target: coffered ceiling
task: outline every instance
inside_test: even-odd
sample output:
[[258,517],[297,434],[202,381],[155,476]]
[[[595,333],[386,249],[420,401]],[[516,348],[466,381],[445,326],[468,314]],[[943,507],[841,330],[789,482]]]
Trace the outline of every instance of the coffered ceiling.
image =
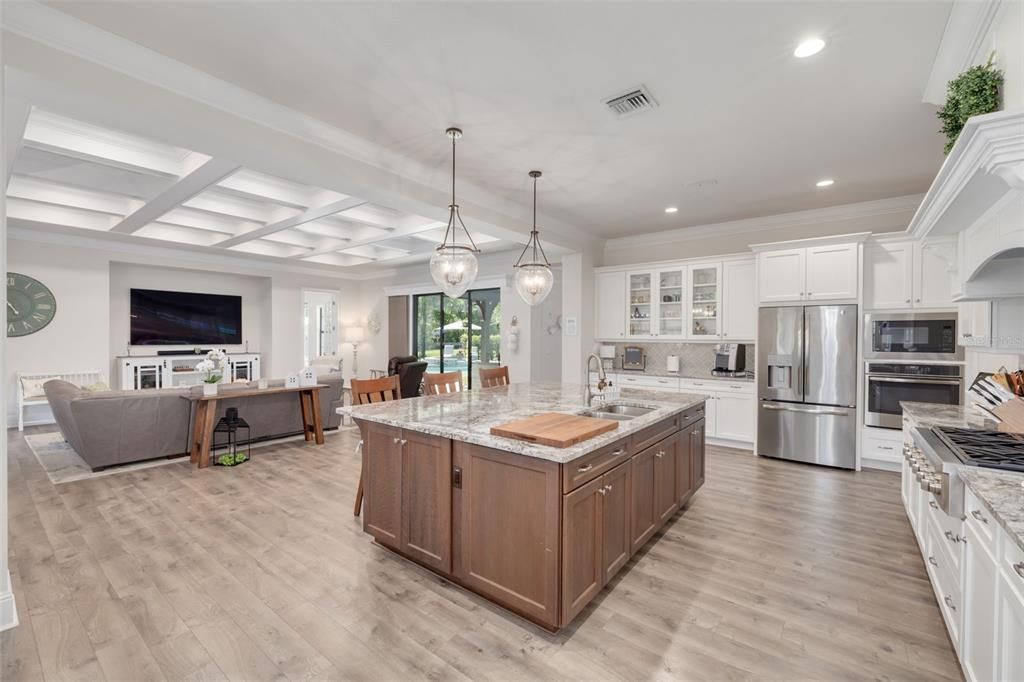
[[[527,170],[538,166],[546,172],[540,187],[542,213],[600,239],[913,194],[925,190],[943,160],[934,107],[920,101],[950,8],[949,1],[875,2],[478,2],[116,2],[77,0],[47,3],[62,12],[345,131],[390,154],[400,155],[426,168],[443,168],[447,159],[441,131],[455,123],[467,130],[460,158],[461,176],[499,197],[525,206],[529,202]],[[603,101],[642,83],[660,106],[627,118],[616,118]],[[281,240],[310,232],[308,228],[250,240],[247,247],[283,251],[310,246]],[[825,51],[808,59],[793,58],[795,44],[811,34],[826,39]],[[164,175],[134,180],[140,193],[159,192],[169,170]],[[829,188],[814,186],[823,177],[836,180]],[[194,163],[171,155],[165,163]],[[231,189],[220,184],[214,199]]]
[[[375,204],[359,198],[250,170],[233,162],[100,127],[34,108],[28,118],[7,189],[7,212],[10,226],[58,228],[71,233],[104,233],[179,246],[205,247],[217,251],[346,268],[371,264],[392,266],[426,259],[443,236],[445,223]],[[482,250],[508,249],[512,244],[479,232],[475,239]]]

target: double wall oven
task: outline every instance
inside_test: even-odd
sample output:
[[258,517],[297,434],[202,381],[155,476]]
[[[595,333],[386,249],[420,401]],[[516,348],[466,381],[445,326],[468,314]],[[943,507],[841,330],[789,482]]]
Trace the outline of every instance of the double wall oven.
[[957,313],[917,313],[878,312],[866,314],[864,327],[865,385],[865,425],[897,429],[902,427],[902,410],[899,404],[904,401],[921,402],[954,406],[962,404],[964,394],[962,362],[964,349],[957,346]]

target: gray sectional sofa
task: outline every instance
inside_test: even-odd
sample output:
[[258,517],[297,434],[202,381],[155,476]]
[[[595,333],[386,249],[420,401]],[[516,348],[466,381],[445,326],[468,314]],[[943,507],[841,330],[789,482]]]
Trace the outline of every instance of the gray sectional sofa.
[[[43,387],[61,434],[94,471],[110,466],[187,453],[196,403],[183,397],[201,394],[203,387],[90,392],[62,380],[51,380]],[[253,441],[303,434],[299,398],[290,392],[257,396],[218,400],[218,420],[228,407],[237,407],[240,416],[250,424]],[[321,418],[325,429],[338,428],[341,418],[335,411],[342,403],[343,380],[340,373],[332,373],[318,379],[329,387],[320,390]],[[218,386],[221,395],[229,395],[234,390],[255,388],[255,384],[238,383]],[[283,386],[283,380],[271,380],[270,386]]]

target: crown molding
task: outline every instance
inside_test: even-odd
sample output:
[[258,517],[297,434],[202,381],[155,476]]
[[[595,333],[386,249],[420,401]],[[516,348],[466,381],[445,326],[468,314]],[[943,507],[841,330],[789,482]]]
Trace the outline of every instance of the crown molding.
[[862,243],[868,240],[873,234],[869,231],[837,235],[832,235],[821,237],[751,244],[750,248],[752,252],[773,251],[783,249],[822,246],[852,243]]
[[[4,30],[126,76],[325,149],[447,196],[451,187],[437,183],[448,176],[411,158],[311,116],[240,87],[33,0],[4,3],[0,24]],[[529,225],[529,208],[465,179],[460,179],[459,186],[464,212],[472,205],[500,214],[502,221],[487,220],[500,228],[502,223]],[[562,246],[574,250],[586,250],[601,238],[553,218],[540,216],[552,235],[564,238]]]
[[954,0],[922,97],[924,102],[941,105],[945,102],[948,82],[973,65],[984,63],[989,55],[985,53],[996,17],[1002,5],[1002,0]]
[[919,205],[923,195],[908,195],[897,197],[773,215],[755,218],[681,228],[608,240],[605,244],[606,251],[643,245],[656,245],[719,237],[724,235],[762,232],[766,230],[780,229],[827,223],[834,223],[854,219],[887,215],[896,215],[912,211]]
[[1000,202],[1008,193],[1024,191],[1024,110],[995,112],[969,119],[910,222],[907,231],[917,238],[932,234],[948,234],[963,230],[985,215],[988,210]]

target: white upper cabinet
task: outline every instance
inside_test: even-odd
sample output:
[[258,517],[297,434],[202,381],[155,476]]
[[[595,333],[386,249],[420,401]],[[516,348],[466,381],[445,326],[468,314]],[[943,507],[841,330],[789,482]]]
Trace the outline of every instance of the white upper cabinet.
[[929,308],[948,308],[953,305],[952,294],[957,272],[957,242],[955,236],[927,239],[914,243],[914,307]]
[[952,295],[956,280],[956,265],[957,249],[955,237],[941,237],[918,241],[882,242],[868,245],[865,249],[865,308],[871,310],[921,308],[949,308],[953,306]]
[[819,245],[801,248],[763,251],[758,254],[758,285],[759,299],[762,303],[816,301],[850,300],[858,298],[858,243],[853,243]]
[[992,304],[988,301],[970,301],[957,304],[958,316],[958,344],[964,346],[986,347],[991,345],[991,335],[992,329],[991,310]]
[[659,337],[682,339],[685,335],[686,313],[685,309],[687,297],[686,292],[687,268],[678,267],[661,270],[656,273],[656,290],[657,298],[655,305],[657,323],[655,327],[655,335]]
[[761,302],[781,302],[803,300],[805,289],[805,266],[806,248],[761,252],[758,257],[758,289]]
[[716,262],[704,264],[692,264],[689,269],[690,276],[689,327],[687,336],[693,340],[721,338],[722,282],[722,263]]
[[912,305],[913,293],[913,245],[909,242],[871,244],[865,247],[865,307],[870,310],[895,309],[903,309]]
[[817,301],[855,299],[858,295],[858,244],[837,244],[836,245],[816,246],[807,248],[806,263],[806,300]]
[[626,306],[626,274],[622,272],[598,272],[595,279],[596,326],[595,333],[597,339],[613,339],[625,337],[627,311]]
[[725,340],[754,340],[756,336],[757,306],[756,287],[756,261],[751,260],[743,261],[726,261],[723,266],[722,286],[723,290],[722,335]]

